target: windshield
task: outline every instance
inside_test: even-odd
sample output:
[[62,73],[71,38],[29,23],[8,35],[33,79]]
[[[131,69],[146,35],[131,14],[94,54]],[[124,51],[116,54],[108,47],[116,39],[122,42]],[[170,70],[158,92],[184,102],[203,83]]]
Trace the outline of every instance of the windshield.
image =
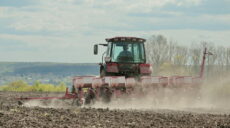
[[144,43],[132,42],[128,43],[130,42],[113,42],[112,47],[112,52],[111,54],[112,62],[118,62],[135,63],[143,63],[145,62]]

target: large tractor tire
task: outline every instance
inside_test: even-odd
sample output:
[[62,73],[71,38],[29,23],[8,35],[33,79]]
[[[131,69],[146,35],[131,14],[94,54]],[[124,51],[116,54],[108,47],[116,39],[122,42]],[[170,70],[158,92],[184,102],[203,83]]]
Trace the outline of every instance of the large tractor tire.
[[95,93],[91,88],[87,94],[86,93],[85,100],[85,105],[88,105],[93,104],[96,97]]
[[110,89],[106,87],[102,87],[104,88],[101,88],[101,95],[100,93],[102,100],[102,102],[107,103],[109,103],[111,101],[112,93]]

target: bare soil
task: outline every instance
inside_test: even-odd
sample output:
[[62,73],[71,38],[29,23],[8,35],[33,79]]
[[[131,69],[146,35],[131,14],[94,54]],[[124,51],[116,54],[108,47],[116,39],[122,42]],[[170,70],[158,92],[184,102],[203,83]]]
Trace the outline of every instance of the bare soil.
[[178,127],[185,128],[189,127],[193,128],[196,127],[201,128],[205,127],[210,128],[230,128],[230,116],[227,112],[226,114],[220,113],[210,113],[204,110],[204,112],[202,113],[187,111],[181,111],[161,109],[148,110],[124,109],[95,108],[85,107],[81,107],[81,108],[73,106],[71,107],[58,107],[58,103],[56,107],[29,106],[24,106],[18,105],[17,100],[15,100],[16,97],[25,96],[49,96],[47,95],[57,96],[61,93],[36,93],[32,92],[26,93],[4,92],[0,92],[0,127],[8,128],[17,127],[17,128],[24,127],[28,128],[33,127],[52,128],[50,127],[61,128],[69,128],[76,127],[83,128],[81,127],[96,128],[100,127],[107,128],[107,127],[112,128],[124,127],[131,128],[157,127],[168,128],[166,127],[174,128]]

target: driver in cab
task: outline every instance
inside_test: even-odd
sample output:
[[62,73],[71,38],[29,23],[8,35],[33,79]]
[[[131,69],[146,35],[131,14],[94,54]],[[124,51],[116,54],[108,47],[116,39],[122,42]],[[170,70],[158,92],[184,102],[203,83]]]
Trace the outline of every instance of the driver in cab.
[[132,60],[133,58],[132,53],[129,51],[127,50],[129,49],[128,45],[124,45],[123,47],[123,51],[120,52],[118,56],[118,60],[121,60],[119,59],[124,58],[125,60],[125,58],[129,60]]

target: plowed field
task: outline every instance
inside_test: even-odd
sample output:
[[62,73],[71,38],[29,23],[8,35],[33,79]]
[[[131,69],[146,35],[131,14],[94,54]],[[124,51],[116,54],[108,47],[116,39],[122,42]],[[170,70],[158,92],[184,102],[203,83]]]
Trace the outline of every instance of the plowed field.
[[[145,110],[137,109],[122,109],[98,108],[88,107],[86,108],[82,107],[82,108],[70,106],[67,107],[63,106],[58,106],[59,104],[54,105],[54,107],[34,106],[28,106],[18,105],[17,100],[13,99],[16,97],[25,96],[45,96],[51,94],[45,93],[24,93],[4,92],[0,92],[0,127],[9,127],[7,128],[16,127],[18,128],[23,127],[29,127],[58,128],[68,128],[77,127],[82,128],[86,127],[91,128],[99,128],[97,127],[112,128],[125,127],[129,128],[160,127],[164,128],[171,127],[179,127],[183,128],[190,127],[209,127],[230,128],[230,115],[227,113],[209,112],[209,110],[189,111],[180,110],[158,109]],[[53,93],[50,95],[59,95],[59,93]]]

